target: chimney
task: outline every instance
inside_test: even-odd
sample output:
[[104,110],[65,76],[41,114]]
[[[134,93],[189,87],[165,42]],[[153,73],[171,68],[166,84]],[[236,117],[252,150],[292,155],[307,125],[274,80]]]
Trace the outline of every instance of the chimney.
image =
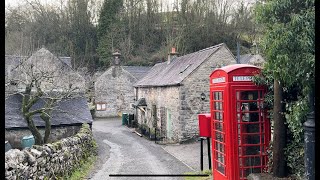
[[117,51],[112,54],[113,58],[113,60],[112,64],[115,66],[119,66],[120,64],[120,58],[121,54],[116,50]]
[[168,59],[167,64],[170,64],[172,59],[178,56],[178,52],[177,54],[175,47],[173,47],[172,46],[171,51],[168,55]]

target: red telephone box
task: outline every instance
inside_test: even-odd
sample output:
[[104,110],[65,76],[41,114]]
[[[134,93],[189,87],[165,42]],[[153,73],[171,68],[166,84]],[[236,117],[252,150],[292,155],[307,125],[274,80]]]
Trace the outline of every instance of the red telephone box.
[[238,64],[234,64],[214,70],[210,76],[210,105],[212,129],[212,152],[213,176],[215,180],[245,180],[250,173],[259,173],[265,170],[267,163],[267,149],[270,139],[270,123],[267,117],[267,112],[263,106],[265,91],[264,87],[255,85],[252,81],[252,77],[261,71],[258,67],[250,65]]

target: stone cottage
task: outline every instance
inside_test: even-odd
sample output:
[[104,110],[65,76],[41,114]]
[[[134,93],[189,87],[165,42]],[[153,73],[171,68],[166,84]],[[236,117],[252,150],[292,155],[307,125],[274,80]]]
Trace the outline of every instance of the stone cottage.
[[43,81],[42,85],[42,89],[46,91],[59,90],[67,88],[69,86],[76,88],[78,92],[85,92],[85,81],[83,77],[73,69],[70,65],[70,59],[65,57],[59,58],[52,54],[51,52],[44,48],[40,49],[27,58],[26,57],[22,57],[6,56],[5,62],[6,66],[6,77],[5,75],[6,83],[6,92],[19,92],[24,90],[25,86],[24,82],[30,81],[28,74],[32,74],[32,71],[37,73],[42,72],[43,76],[50,76],[52,81],[53,82],[47,83],[49,81]]
[[[71,98],[61,100],[54,109],[52,113],[52,125],[53,129],[51,135],[51,139],[52,141],[75,134],[80,128],[82,123],[92,124],[92,118],[88,107],[86,98],[84,97],[85,87],[85,79],[69,66],[69,64],[54,55],[45,48],[42,48],[29,57],[20,57],[6,56],[6,77],[5,75],[6,83],[5,90],[6,94],[5,105],[5,139],[14,147],[19,148],[22,136],[31,135],[31,132],[28,130],[26,122],[22,115],[21,110],[22,99],[21,92],[25,92],[26,82],[30,81],[30,76],[37,77],[41,83],[41,89],[46,94],[53,94],[57,95],[60,92],[65,92],[68,88],[72,87],[75,96]],[[36,126],[43,132],[44,127],[44,123],[36,114],[34,117]],[[42,107],[45,99],[43,98],[30,108],[32,109],[38,109]]]
[[136,105],[137,109],[137,119],[139,126],[144,124],[152,128],[156,127],[161,132],[161,136],[166,138],[164,140],[168,142],[181,142],[198,137],[199,132],[198,125],[198,119],[197,115],[200,113],[206,113],[210,112],[209,105],[209,76],[214,69],[227,65],[236,63],[235,57],[224,43],[222,43],[196,52],[177,57],[177,53],[173,52],[168,56],[168,61],[154,65],[147,75],[135,84],[137,99]]
[[134,113],[134,109],[132,105],[135,101],[135,97],[133,84],[142,78],[152,67],[136,66],[120,66],[120,58],[121,54],[117,52],[113,54],[114,58],[111,67],[106,70],[102,75],[98,77],[95,83],[95,102],[96,108],[95,117],[112,117],[119,116],[123,113]]
[[245,54],[240,56],[240,64],[247,64],[254,65],[259,67],[263,67],[263,65],[265,62],[264,58],[259,54]]
[[[77,133],[80,129],[83,123],[86,123],[92,126],[92,117],[88,107],[86,98],[82,97],[76,97],[71,99],[65,99],[59,102],[55,108],[52,113],[51,126],[50,142],[54,142],[63,138],[72,136]],[[12,147],[15,148],[21,149],[21,141],[24,136],[32,135],[23,116],[21,112],[22,95],[18,94],[15,94],[8,97],[5,102],[5,141],[9,141]],[[44,135],[45,129],[45,124],[43,120],[38,116],[40,115],[35,115],[33,118],[35,124],[40,131],[41,134]],[[43,99],[37,103],[30,109],[33,110],[38,109],[43,106],[44,101]]]

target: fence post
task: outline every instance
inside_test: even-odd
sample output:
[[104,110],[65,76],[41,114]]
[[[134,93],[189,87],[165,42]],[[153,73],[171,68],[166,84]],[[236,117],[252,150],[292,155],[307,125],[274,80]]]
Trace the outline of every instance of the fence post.
[[200,137],[200,168],[202,172],[203,170],[203,139],[204,138]]
[[208,159],[209,169],[211,169],[211,153],[210,149],[211,149],[210,143],[210,139],[211,138],[207,137],[207,146],[208,150],[207,148],[208,154]]

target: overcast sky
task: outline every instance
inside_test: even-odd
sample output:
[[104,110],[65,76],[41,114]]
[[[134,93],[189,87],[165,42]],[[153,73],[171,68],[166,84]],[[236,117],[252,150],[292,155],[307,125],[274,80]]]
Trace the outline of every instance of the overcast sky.
[[[5,5],[6,7],[11,6],[15,6],[20,3],[25,1],[23,0],[5,0]],[[37,0],[39,1],[46,4],[52,4],[57,3],[60,1],[58,0]],[[253,3],[257,0],[229,0],[227,1],[232,1],[236,2],[243,1],[249,3]],[[171,4],[176,0],[162,0],[163,2],[167,2],[167,3]],[[96,0],[99,1],[103,1],[101,0]],[[29,0],[32,1],[34,0]]]

